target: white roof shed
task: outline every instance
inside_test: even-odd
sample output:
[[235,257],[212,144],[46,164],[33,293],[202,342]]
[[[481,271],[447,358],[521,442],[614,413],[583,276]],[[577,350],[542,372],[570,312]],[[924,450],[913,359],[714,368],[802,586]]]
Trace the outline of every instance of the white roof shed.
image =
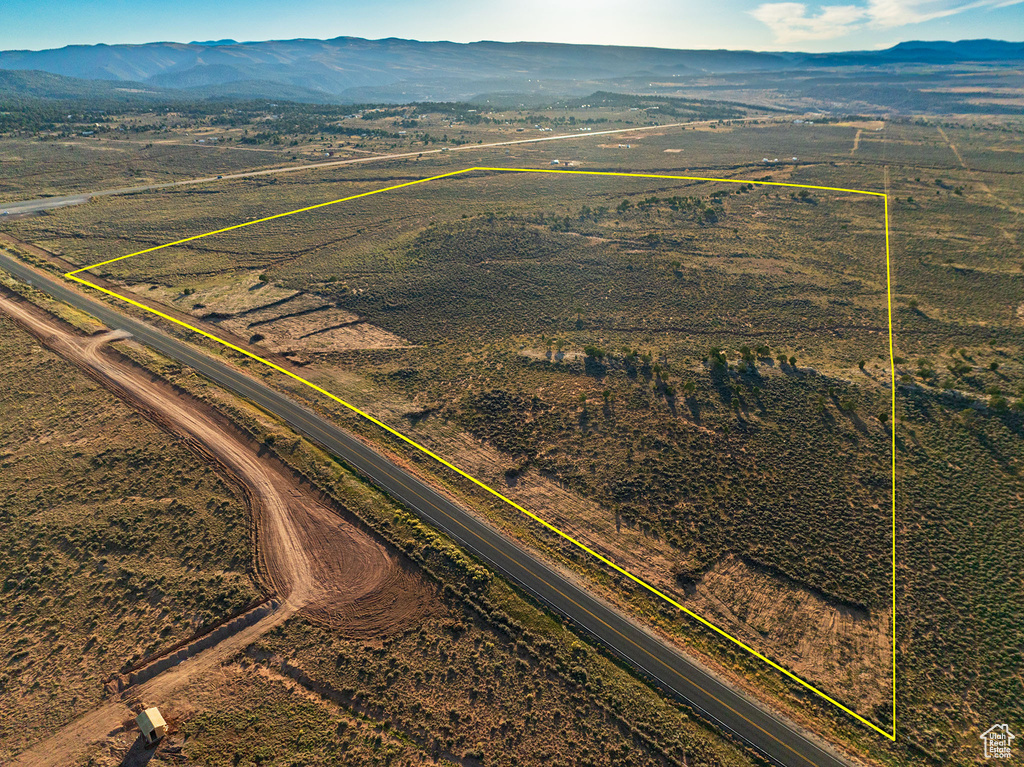
[[136,722],[148,744],[153,744],[166,735],[167,730],[167,726],[165,721],[157,707],[152,707],[145,710],[136,717]]

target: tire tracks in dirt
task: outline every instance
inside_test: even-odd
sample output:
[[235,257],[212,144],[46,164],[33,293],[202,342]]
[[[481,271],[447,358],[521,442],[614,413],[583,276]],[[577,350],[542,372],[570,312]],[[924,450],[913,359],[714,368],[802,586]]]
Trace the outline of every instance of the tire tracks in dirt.
[[256,525],[256,572],[264,588],[277,594],[282,604],[260,620],[146,682],[133,686],[19,755],[15,765],[70,765],[83,750],[120,728],[142,703],[164,703],[185,685],[213,669],[300,611],[350,637],[382,636],[422,620],[437,608],[434,593],[418,575],[406,569],[392,553],[368,534],[348,523],[283,466],[262,456],[259,447],[226,424],[206,406],[109,350],[109,344],[127,337],[121,330],[82,337],[30,303],[0,292],[0,310],[62,358],[75,365],[184,442],[241,488]]
[[[978,187],[991,198],[995,203],[1009,212],[1014,213],[1018,221],[1024,210],[1013,205],[992,191],[991,187],[968,165],[958,148],[951,140],[941,126],[936,125],[937,131],[956,157],[960,165],[972,178]],[[1016,246],[1017,242],[1017,236],[1003,227],[999,227],[1000,231],[1007,240]]]

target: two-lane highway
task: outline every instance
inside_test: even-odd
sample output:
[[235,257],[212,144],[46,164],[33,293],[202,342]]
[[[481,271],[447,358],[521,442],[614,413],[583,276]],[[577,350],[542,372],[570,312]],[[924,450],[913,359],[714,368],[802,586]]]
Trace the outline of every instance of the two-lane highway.
[[0,253],[0,267],[41,290],[88,313],[113,329],[124,329],[142,343],[194,369],[219,384],[281,418],[289,426],[332,453],[432,525],[441,530],[559,614],[567,618],[658,685],[774,763],[791,767],[838,767],[849,763],[791,722],[759,705],[605,602],[443,494],[394,463],[347,432],[289,398],[218,359],[147,324],[124,315],[103,302],[87,298],[77,290],[17,260]]

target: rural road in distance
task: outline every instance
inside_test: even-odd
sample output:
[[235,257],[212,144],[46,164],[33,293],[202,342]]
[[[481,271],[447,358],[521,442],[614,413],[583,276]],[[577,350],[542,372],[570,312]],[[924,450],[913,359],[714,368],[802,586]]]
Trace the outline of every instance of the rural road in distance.
[[440,529],[547,606],[596,639],[667,692],[691,706],[697,713],[752,747],[771,763],[788,767],[843,767],[851,763],[804,734],[798,726],[776,713],[770,712],[623,615],[620,611],[554,569],[444,495],[395,464],[347,432],[250,376],[147,324],[124,315],[103,302],[87,298],[74,289],[13,258],[0,254],[0,267],[26,283],[97,318],[111,329],[124,329],[138,341],[195,370],[220,385],[264,408],[353,468],[432,525]]
[[[426,156],[445,152],[474,151],[524,144],[588,138],[620,133],[632,133],[676,127],[706,124],[716,121],[704,120],[616,129],[509,140],[490,143],[376,155],[323,162],[297,164],[204,177],[179,180],[138,186],[126,187],[5,203],[0,203],[0,217],[30,214],[58,208],[83,204],[95,197],[129,194],[173,187],[299,171],[378,162],[387,160]],[[761,114],[737,119],[732,122],[740,122],[765,119]]]

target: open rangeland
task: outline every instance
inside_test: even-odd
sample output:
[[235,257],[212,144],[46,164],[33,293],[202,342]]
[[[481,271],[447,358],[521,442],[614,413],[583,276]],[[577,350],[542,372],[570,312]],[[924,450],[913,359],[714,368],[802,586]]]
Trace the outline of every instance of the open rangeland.
[[[268,589],[284,598],[284,606],[266,621],[266,630],[300,609],[345,635],[376,637],[418,622],[433,609],[430,591],[386,552],[382,545],[359,532],[324,505],[286,470],[260,457],[256,448],[234,431],[167,386],[111,355],[103,354],[103,346],[117,334],[80,337],[56,324],[27,302],[0,296],[0,310],[42,341],[52,351],[90,373],[220,468],[222,474],[241,487],[255,520],[259,558],[258,574]],[[33,750],[46,763],[57,764],[76,755],[65,750],[67,737],[59,733],[54,741],[45,741]],[[118,715],[125,704],[120,701],[107,705],[112,716]],[[36,679],[33,687],[58,683],[45,675]],[[8,580],[10,587],[20,591],[26,586],[13,575]],[[20,463],[24,458],[10,453],[5,460]],[[32,660],[26,649],[18,660]],[[33,764],[33,753],[21,757]],[[149,534],[159,539],[159,528]]]
[[[891,363],[896,377],[897,539],[897,699],[907,740],[889,750],[826,705],[816,706],[746,655],[597,567],[589,559],[320,399],[310,402],[476,506],[494,523],[589,578],[597,590],[714,661],[875,756],[898,761],[967,759],[985,722],[1021,707],[1013,691],[1020,635],[1019,533],[1013,525],[1021,497],[1022,326],[1018,124],[983,130],[966,122],[846,120],[823,124],[763,123],[660,128],[623,139],[490,150],[487,164],[550,169],[553,158],[572,167],[742,178],[881,191],[889,193],[893,356],[881,200],[836,192],[690,182],[476,173],[346,203],[150,253],[98,270],[105,283],[222,331],[395,426],[812,681],[883,727],[889,723],[891,687]],[[9,234],[80,266],[227,225],[465,167],[453,153],[121,197],[10,223]],[[955,621],[956,631],[936,632],[939,621]],[[284,668],[260,654],[252,662]]]
[[[262,620],[154,678],[129,687],[18,756],[18,764],[120,764],[140,751],[129,721],[134,710],[158,702],[169,712],[173,735],[157,750],[156,759],[195,758],[206,764],[237,764],[242,759],[261,761],[281,749],[308,762],[330,764],[343,757],[368,764],[477,763],[483,759],[481,739],[492,737],[499,712],[510,717],[521,709],[521,722],[511,717],[503,730],[507,757],[521,764],[574,763],[581,752],[591,764],[611,764],[626,754],[637,764],[743,763],[745,756],[708,738],[687,716],[522,600],[435,535],[377,498],[366,507],[367,490],[354,483],[343,495],[388,520],[391,540],[415,556],[445,591],[441,595],[408,565],[402,567],[385,547],[340,518],[328,499],[300,480],[265,446],[277,440],[253,441],[205,406],[105,347],[124,340],[108,332],[86,337],[66,329],[23,300],[5,295],[3,311],[61,355],[89,372],[180,438],[242,488],[256,521],[261,579],[285,599],[283,605]],[[469,668],[497,673],[502,682],[496,686]],[[285,638],[283,647],[257,641],[260,636]],[[502,751],[491,743],[486,750],[500,764]],[[310,737],[294,739],[294,727],[310,730]],[[596,735],[611,722],[618,736]],[[263,735],[257,742],[243,734],[251,728]],[[400,676],[412,685],[407,691],[396,682]],[[242,660],[222,665],[245,650]]]

